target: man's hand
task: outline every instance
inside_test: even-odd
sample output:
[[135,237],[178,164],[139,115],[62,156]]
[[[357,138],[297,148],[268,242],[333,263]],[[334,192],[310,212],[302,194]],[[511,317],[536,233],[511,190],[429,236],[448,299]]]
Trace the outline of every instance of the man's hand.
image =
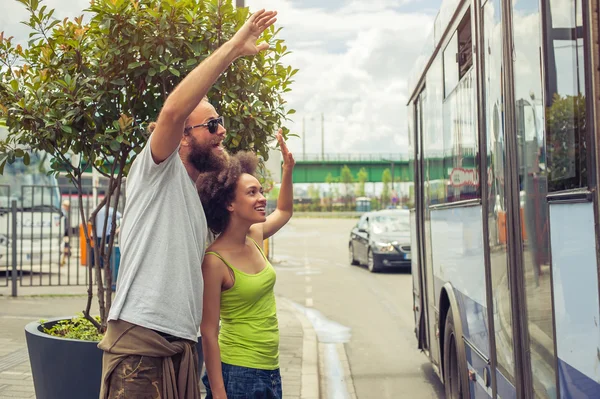
[[283,158],[283,167],[282,165],[283,170],[293,170],[295,165],[295,161],[293,156],[291,152],[289,151],[285,142],[282,135],[282,129],[280,128],[276,136],[278,141]]
[[258,45],[256,44],[259,37],[265,30],[276,22],[276,18],[277,13],[274,11],[266,11],[263,9],[253,14],[245,23],[242,27],[234,36],[231,41],[235,48],[239,57],[243,56],[254,55],[269,48],[269,44],[265,42]]

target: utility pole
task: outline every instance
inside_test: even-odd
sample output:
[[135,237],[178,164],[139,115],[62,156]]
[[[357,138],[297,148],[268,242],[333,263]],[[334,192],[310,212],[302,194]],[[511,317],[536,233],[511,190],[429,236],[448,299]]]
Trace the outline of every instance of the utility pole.
[[323,162],[325,160],[324,157],[324,115],[325,114],[321,113],[321,126],[322,146],[322,150],[321,152]]

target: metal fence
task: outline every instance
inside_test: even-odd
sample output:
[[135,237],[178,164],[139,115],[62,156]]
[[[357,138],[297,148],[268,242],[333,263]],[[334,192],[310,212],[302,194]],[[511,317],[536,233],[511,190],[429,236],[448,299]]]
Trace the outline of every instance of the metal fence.
[[303,162],[378,162],[382,161],[387,162],[395,161],[393,162],[408,161],[409,157],[406,155],[395,153],[327,153],[323,154],[309,153],[299,153],[294,155],[296,161]]
[[[93,263],[92,254],[83,234],[84,224],[94,210],[92,196],[88,194],[79,195],[74,186],[45,186],[23,185],[15,194],[9,186],[0,186],[0,287],[12,286],[12,294],[16,296],[17,286],[63,286],[88,284],[88,266]],[[119,203],[119,210],[124,207],[124,198]],[[83,205],[83,219],[79,208],[79,204]],[[91,189],[86,188],[83,192],[90,193]],[[114,244],[118,245],[118,235]],[[100,195],[97,202],[103,199]]]

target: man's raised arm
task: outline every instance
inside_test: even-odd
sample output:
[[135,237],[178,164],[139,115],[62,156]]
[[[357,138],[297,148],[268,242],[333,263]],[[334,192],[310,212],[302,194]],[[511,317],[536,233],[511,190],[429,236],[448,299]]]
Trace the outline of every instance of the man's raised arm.
[[183,80],[168,97],[160,112],[151,142],[151,150],[154,161],[160,163],[170,156],[179,144],[184,130],[185,121],[200,102],[220,75],[238,57],[253,55],[269,48],[267,43],[256,44],[259,37],[264,31],[276,21],[276,12],[261,10],[252,15],[235,35],[227,42],[201,63],[190,73]]

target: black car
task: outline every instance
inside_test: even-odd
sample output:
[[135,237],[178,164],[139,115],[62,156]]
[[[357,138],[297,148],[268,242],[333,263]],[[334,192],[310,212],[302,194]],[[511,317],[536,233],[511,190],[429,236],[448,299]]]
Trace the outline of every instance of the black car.
[[411,268],[410,212],[408,210],[395,209],[364,213],[350,234],[349,247],[349,258],[352,265],[366,264],[371,272],[375,272],[387,267],[394,267]]

